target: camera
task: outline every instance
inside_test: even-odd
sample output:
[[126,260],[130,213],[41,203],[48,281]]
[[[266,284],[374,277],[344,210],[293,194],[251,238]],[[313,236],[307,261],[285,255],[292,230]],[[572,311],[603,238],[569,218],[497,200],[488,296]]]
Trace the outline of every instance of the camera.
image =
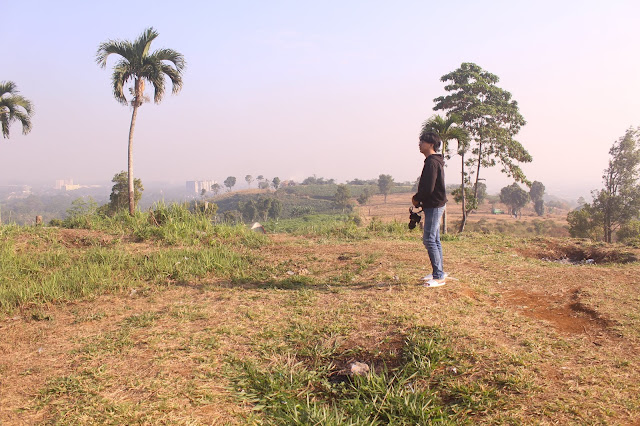
[[410,214],[409,218],[409,222],[408,226],[410,230],[413,230],[416,226],[421,220],[421,215],[419,214],[422,210],[415,212],[414,213],[413,208],[412,206],[409,210]]

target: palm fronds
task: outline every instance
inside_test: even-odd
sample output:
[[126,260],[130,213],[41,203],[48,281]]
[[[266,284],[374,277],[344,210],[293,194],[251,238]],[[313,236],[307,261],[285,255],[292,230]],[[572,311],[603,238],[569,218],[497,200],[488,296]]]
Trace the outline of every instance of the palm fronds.
[[[163,48],[150,53],[150,47],[153,40],[159,36],[158,32],[151,27],[145,30],[134,42],[117,40],[110,40],[99,45],[96,55],[96,63],[102,68],[106,67],[107,59],[112,53],[121,57],[114,67],[112,76],[113,94],[117,101],[123,104],[129,104],[124,92],[124,85],[137,80],[145,80],[153,86],[154,94],[154,102],[159,103],[165,94],[165,77],[169,78],[172,84],[172,93],[177,94],[183,86],[182,73],[186,64],[183,55],[175,50]],[[134,93],[132,102],[143,98],[144,93]]]
[[31,117],[34,113],[34,109],[32,103],[18,92],[16,83],[9,81],[4,81],[0,83],[0,127],[4,138],[9,138],[10,124],[15,121],[21,122],[22,128],[22,133],[26,135],[31,131],[32,127]]

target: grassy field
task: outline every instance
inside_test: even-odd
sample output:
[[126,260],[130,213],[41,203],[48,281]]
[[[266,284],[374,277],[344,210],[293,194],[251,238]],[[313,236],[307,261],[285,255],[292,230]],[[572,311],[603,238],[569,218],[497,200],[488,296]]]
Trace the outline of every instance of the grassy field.
[[[417,231],[409,232],[404,224],[370,219],[360,226],[351,218],[310,217],[267,224],[268,235],[253,234],[244,227],[212,226],[206,219],[167,209],[156,213],[157,225],[143,215],[110,219],[78,218],[66,223],[74,229],[0,226],[0,424],[322,424],[630,424],[640,421],[640,252],[628,248],[560,238],[538,237],[522,238],[497,234],[469,233],[444,238],[445,268],[455,278],[436,290],[420,286],[420,277],[431,271]],[[352,361],[366,362],[371,371],[365,376],[350,377],[345,371]]]

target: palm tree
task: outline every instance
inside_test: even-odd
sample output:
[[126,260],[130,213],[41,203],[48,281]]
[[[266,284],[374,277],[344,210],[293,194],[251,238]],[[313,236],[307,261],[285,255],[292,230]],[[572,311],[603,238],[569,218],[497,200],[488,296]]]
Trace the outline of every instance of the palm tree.
[[[129,213],[133,216],[135,207],[134,196],[134,184],[132,154],[133,135],[138,108],[147,100],[144,95],[145,81],[151,84],[154,90],[154,102],[159,103],[163,98],[165,91],[165,76],[171,80],[173,94],[177,94],[183,86],[182,73],[185,67],[185,61],[183,55],[171,49],[160,49],[150,53],[149,51],[151,43],[159,34],[151,27],[143,32],[133,43],[127,40],[110,40],[99,45],[96,57],[96,62],[100,67],[105,68],[108,56],[115,53],[122,58],[114,65],[112,78],[113,92],[115,99],[125,105],[131,104],[133,110],[129,133],[128,152]],[[124,84],[133,82],[133,87],[129,89],[132,98],[129,102],[124,95]]]
[[[466,220],[465,177],[465,160],[464,156],[468,148],[468,133],[463,129],[457,126],[459,119],[456,115],[451,115],[445,119],[439,115],[435,115],[423,123],[421,131],[421,135],[427,132],[433,132],[438,134],[443,143],[442,150],[443,155],[446,159],[450,159],[449,146],[449,141],[456,140],[458,144],[457,151],[462,159],[462,182],[461,186],[462,198],[462,212],[463,216],[459,232],[463,231]],[[447,233],[447,216],[445,210],[443,214],[443,233]]]
[[19,92],[15,83],[10,81],[4,81],[0,83],[0,123],[2,130],[2,134],[4,138],[9,138],[9,127],[12,122],[19,121],[22,126],[22,133],[26,135],[32,129],[31,117],[34,113],[33,107],[30,101],[18,94]]

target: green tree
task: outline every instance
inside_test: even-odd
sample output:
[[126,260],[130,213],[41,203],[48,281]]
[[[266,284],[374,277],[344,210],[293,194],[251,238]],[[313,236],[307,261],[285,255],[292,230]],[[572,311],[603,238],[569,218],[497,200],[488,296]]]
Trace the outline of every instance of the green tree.
[[22,133],[25,135],[29,133],[32,127],[31,117],[34,115],[34,109],[31,102],[19,94],[16,84],[10,81],[0,82],[0,124],[2,131],[3,138],[9,138],[10,133],[9,130],[11,124],[16,121],[21,123],[22,127]]
[[542,183],[538,181],[534,181],[531,186],[529,192],[531,200],[534,202],[534,209],[539,216],[544,215],[544,199],[545,187]]
[[277,199],[273,199],[270,206],[268,214],[271,219],[278,219],[280,216],[283,208],[282,203],[281,201]]
[[236,178],[232,176],[228,176],[223,183],[228,189],[228,192],[230,192],[235,185],[236,183]]
[[487,187],[485,183],[481,182],[479,183],[478,183],[476,196],[477,198],[476,203],[477,201],[477,206],[481,205],[487,198]]
[[211,190],[214,194],[214,196],[216,196],[218,195],[221,188],[221,187],[218,183],[214,183],[211,188]]
[[272,198],[259,198],[257,204],[257,209],[258,213],[262,218],[262,220],[266,221],[268,217],[269,211],[271,207],[272,202]]
[[272,184],[275,190],[277,190],[279,187],[281,182],[279,178],[280,177],[274,177],[272,181]]
[[[114,67],[112,76],[113,94],[117,101],[125,105],[131,105],[132,111],[128,143],[128,180],[129,212],[133,216],[135,207],[134,194],[133,153],[133,136],[138,108],[147,100],[144,94],[145,82],[150,83],[154,90],[154,102],[159,104],[165,94],[165,77],[169,78],[172,84],[172,93],[177,94],[183,86],[182,73],[185,67],[185,63],[183,55],[172,49],[160,49],[150,53],[150,47],[153,40],[158,37],[158,33],[150,26],[133,42],[126,40],[110,40],[100,44],[96,56],[96,62],[102,69],[106,67],[108,57],[113,53],[121,57]],[[124,86],[129,83],[134,84],[129,90],[132,96],[130,101],[125,97]]]
[[530,201],[529,193],[521,188],[517,183],[513,183],[512,185],[502,188],[500,194],[500,201],[509,207],[511,215],[517,216],[522,208]]
[[[462,219],[460,232],[463,231],[467,213],[466,202],[466,195],[465,184],[468,180],[468,175],[465,171],[465,154],[468,149],[468,145],[469,137],[467,131],[458,126],[460,122],[459,116],[452,114],[446,118],[436,115],[424,122],[421,131],[420,140],[425,133],[430,132],[437,133],[442,141],[442,151],[443,155],[446,159],[450,159],[449,146],[449,142],[456,139],[457,145],[457,152],[460,154],[462,163],[461,174],[461,185],[462,189],[459,193],[461,194],[460,200],[462,207],[463,221]],[[443,216],[443,233],[447,233],[447,213],[445,209]]]
[[254,179],[251,175],[247,175],[245,176],[245,180],[247,183],[249,188],[250,188],[251,184],[254,180]]
[[388,194],[389,194],[393,185],[393,179],[391,175],[380,174],[378,180],[378,187],[380,191],[384,196],[384,201],[386,204]]
[[610,243],[614,232],[627,222],[637,218],[640,213],[640,186],[638,182],[640,175],[640,149],[638,145],[640,136],[640,130],[631,128],[611,147],[609,153],[611,158],[603,176],[604,188],[594,193],[593,209],[601,213],[603,220],[604,241]]
[[[532,157],[514,137],[526,122],[519,111],[518,105],[510,93],[496,86],[499,78],[473,63],[463,63],[458,69],[441,77],[441,81],[447,83],[445,90],[450,94],[433,99],[436,105],[433,109],[446,111],[448,117],[456,114],[459,118],[461,127],[466,130],[469,136],[469,144],[466,149],[472,148],[471,156],[466,162],[466,167],[475,168],[474,196],[477,200],[477,194],[481,168],[494,166],[500,163],[503,172],[518,182],[530,184],[518,163],[532,162]],[[467,218],[463,217],[462,229]]]
[[[457,203],[464,203],[465,213],[467,214],[474,210],[478,209],[478,204],[476,198],[475,200],[473,189],[467,186],[464,187],[464,194],[461,186],[459,186],[451,192],[454,198]],[[458,232],[462,232],[465,228],[462,225]]]
[[254,222],[258,214],[258,208],[256,202],[253,200],[249,200],[245,202],[238,204],[238,208],[242,215],[243,220],[246,222]]
[[[122,171],[114,175],[112,182],[113,183],[108,210],[109,214],[114,214],[119,211],[127,208],[129,204],[128,175],[126,171]],[[144,189],[140,179],[136,178],[134,181],[134,207],[137,205],[142,196]]]
[[585,203],[579,208],[568,213],[567,218],[570,236],[576,238],[588,238],[596,241],[601,234],[602,226],[602,215],[598,212],[589,204]]
[[640,220],[630,220],[622,225],[616,234],[617,237],[620,242],[638,247],[640,246]]
[[338,209],[339,208],[343,210],[352,210],[352,205],[350,200],[351,196],[349,187],[344,184],[340,184],[342,185],[338,185],[336,192],[334,196],[334,203]]
[[367,187],[364,187],[360,195],[358,196],[357,201],[360,205],[366,205],[370,199],[374,192],[373,191],[370,186],[365,186]]

